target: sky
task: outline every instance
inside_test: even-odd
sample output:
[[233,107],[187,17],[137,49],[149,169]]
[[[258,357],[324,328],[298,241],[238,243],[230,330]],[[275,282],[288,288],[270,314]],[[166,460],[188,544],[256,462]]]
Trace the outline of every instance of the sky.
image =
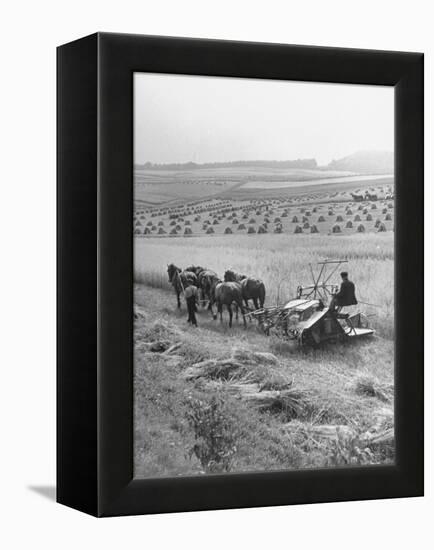
[[301,158],[315,158],[320,166],[361,150],[394,151],[394,87],[336,84],[310,83],[303,82],[141,73],[134,73],[134,148],[136,164],[146,163],[221,162],[240,160],[291,160]]

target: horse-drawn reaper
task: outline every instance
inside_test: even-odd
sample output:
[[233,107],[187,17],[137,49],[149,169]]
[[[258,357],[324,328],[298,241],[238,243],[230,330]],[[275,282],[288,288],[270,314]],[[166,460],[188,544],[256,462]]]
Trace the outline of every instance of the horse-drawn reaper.
[[310,264],[312,284],[306,286],[298,285],[296,297],[282,306],[261,308],[247,314],[257,321],[261,330],[267,334],[275,334],[284,339],[295,342],[302,346],[317,346],[324,342],[335,342],[349,340],[374,335],[374,330],[370,327],[368,317],[360,311],[349,313],[343,312],[343,307],[347,305],[353,305],[357,303],[355,299],[347,303],[338,300],[338,286],[329,282],[338,269],[347,260],[325,260],[318,263],[320,267],[316,276]]

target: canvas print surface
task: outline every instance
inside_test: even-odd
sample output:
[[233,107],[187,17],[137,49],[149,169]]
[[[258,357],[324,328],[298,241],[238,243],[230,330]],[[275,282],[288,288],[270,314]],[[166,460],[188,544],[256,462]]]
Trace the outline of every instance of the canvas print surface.
[[134,75],[134,468],[136,477],[165,477],[389,464],[395,461],[394,424],[394,240],[395,209],[394,166],[394,89],[389,87],[138,73]]

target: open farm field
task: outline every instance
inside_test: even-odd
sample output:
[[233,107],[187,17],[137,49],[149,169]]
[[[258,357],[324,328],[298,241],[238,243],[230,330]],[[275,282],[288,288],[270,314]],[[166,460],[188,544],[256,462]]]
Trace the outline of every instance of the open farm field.
[[376,175],[350,175],[346,176],[342,174],[334,177],[325,172],[323,178],[318,178],[305,180],[301,179],[294,180],[290,179],[286,181],[271,181],[266,179],[250,181],[242,186],[243,189],[280,189],[289,187],[293,188],[314,186],[347,183],[353,183],[357,185],[365,184],[371,182],[377,183],[383,181],[389,182],[393,177],[389,175],[382,176]]
[[254,166],[244,166],[222,167],[220,166],[215,168],[199,167],[192,169],[185,168],[181,169],[159,169],[135,168],[134,175],[136,184],[147,183],[154,183],[197,182],[214,180],[223,181],[225,180],[242,182],[268,179],[270,181],[280,181],[291,180],[298,181],[303,180],[307,181],[327,177],[354,176],[354,172],[341,170],[294,168],[278,168]]
[[314,200],[320,198],[321,201],[326,202],[335,197],[346,198],[351,199],[351,193],[361,189],[375,191],[381,194],[382,190],[394,187],[394,176],[351,176],[347,177],[343,175],[338,178],[332,178],[327,171],[327,176],[323,175],[324,179],[320,178],[303,182],[295,180],[291,181],[270,182],[266,180],[262,181],[253,181],[243,185],[236,186],[225,191],[221,196],[225,198],[240,199],[292,199],[298,201]]
[[148,169],[135,169],[134,174],[136,201],[144,205],[159,205],[164,203],[198,199],[205,197],[218,196],[245,196],[250,199],[253,190],[262,194],[266,191],[273,192],[284,189],[284,193],[300,191],[299,186],[307,185],[313,189],[323,185],[344,183],[359,186],[372,180],[372,184],[389,184],[394,179],[379,175],[377,181],[374,176],[358,175],[353,172],[333,170],[317,169],[254,167],[248,167],[182,169],[178,170]]
[[387,232],[394,230],[394,213],[393,184],[385,184],[373,186],[371,181],[369,186],[361,187],[341,187],[337,184],[312,188],[302,193],[289,189],[273,193],[269,190],[251,189],[247,196],[242,193],[238,196],[240,188],[234,189],[230,193],[193,200],[188,199],[178,204],[168,202],[163,205],[145,207],[136,200],[133,222],[135,236],[142,237],[158,236],[159,237],[231,235],[254,234],[317,234],[350,235],[356,233]]
[[[138,476],[191,475],[216,471],[211,460],[194,451],[197,440],[210,444],[197,431],[203,421],[209,434],[220,430],[225,444],[214,452],[228,454],[227,471],[243,471],[387,463],[394,461],[393,411],[394,285],[394,181],[380,180],[312,185],[300,188],[244,188],[234,184],[224,192],[193,199],[190,194],[177,201],[146,207],[136,200],[134,216],[134,261],[135,303],[142,313],[136,316],[135,329],[135,467]],[[214,320],[206,310],[199,311],[197,330],[186,323],[186,312],[177,310],[175,295],[167,277],[167,264],[173,263],[182,268],[192,264],[212,269],[222,278],[226,268],[262,279],[266,289],[265,306],[280,305],[294,297],[297,286],[311,282],[311,267],[326,258],[349,260],[345,267],[356,284],[357,298],[376,331],[376,336],[370,341],[295,353],[285,342],[258,332],[255,323],[248,323],[247,330],[235,321],[233,328]],[[185,187],[204,184],[172,183],[181,195]],[[159,352],[149,351],[154,345]]]
[[210,180],[201,182],[195,181],[176,181],[168,183],[141,183],[136,185],[135,199],[137,204],[146,206],[153,205],[163,205],[167,203],[182,203],[186,200],[195,200],[219,195],[225,191],[227,191],[239,185],[236,181],[218,181]]

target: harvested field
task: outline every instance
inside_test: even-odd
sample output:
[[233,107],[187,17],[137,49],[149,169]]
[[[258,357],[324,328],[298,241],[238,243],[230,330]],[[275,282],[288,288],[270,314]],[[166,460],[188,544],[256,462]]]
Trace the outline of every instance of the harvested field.
[[[142,226],[151,227],[151,235],[157,235],[157,226],[169,224],[173,221],[181,222],[191,227],[193,236],[206,234],[205,222],[213,223],[215,235],[224,234],[226,225],[222,222],[225,217],[233,224],[238,224],[240,218],[247,227],[253,227],[256,233],[260,226],[273,220],[275,224],[279,224],[281,233],[294,233],[294,224],[310,222],[311,211],[302,205],[307,205],[318,214],[316,221],[321,224],[318,228],[320,233],[332,233],[334,224],[339,223],[342,227],[342,234],[353,234],[357,229],[346,225],[348,221],[361,221],[360,211],[364,218],[367,233],[376,231],[374,218],[369,212],[378,208],[376,202],[365,201],[358,206],[358,213],[353,216],[351,192],[347,191],[337,197],[330,188],[327,192],[304,194],[279,195],[275,198],[261,199],[238,199],[219,194],[218,198],[209,197],[186,204],[170,203],[156,207],[137,204],[133,220],[137,235],[147,235]],[[376,187],[379,194],[378,207],[387,213],[383,220],[388,231],[394,227],[394,214],[393,203],[384,199],[391,186]]]
[[[224,234],[198,235],[194,235],[174,238],[135,238],[135,302],[143,314],[137,317],[135,325],[135,470],[139,477],[190,475],[228,471],[251,471],[387,463],[394,461],[393,400],[394,299],[393,293],[394,231],[378,232],[378,228],[360,233],[356,222],[349,232],[342,223],[340,235],[311,233],[314,225],[303,234],[295,234],[291,217],[280,216],[279,226],[288,222],[292,233],[267,233],[248,235],[249,224],[230,225],[244,229],[229,236]],[[222,275],[227,268],[261,277],[267,289],[266,304],[273,305],[293,298],[296,286],[310,277],[309,264],[325,257],[349,259],[348,269],[356,283],[358,299],[380,307],[365,306],[378,335],[373,340],[344,346],[327,346],[319,350],[296,351],[284,341],[258,333],[254,323],[248,323],[246,331],[236,320],[232,329],[228,329],[226,313],[223,326],[204,309],[199,311],[197,330],[187,325],[185,305],[178,311],[175,294],[167,281],[166,263],[204,265]],[[198,423],[213,423],[221,414],[224,419],[228,446],[236,449],[221,463],[211,459],[202,447],[194,453]],[[208,226],[209,231],[227,230],[228,224]],[[296,210],[300,220],[302,216],[301,207]],[[364,452],[355,452],[363,444]]]
[[[249,471],[388,463],[394,460],[393,416],[393,340],[378,337],[373,343],[354,344],[338,348],[332,346],[303,353],[289,351],[284,343],[257,333],[251,325],[245,330],[235,323],[232,330],[214,321],[205,309],[198,314],[199,329],[193,329],[186,322],[186,311],[177,311],[172,293],[137,283],[135,287],[135,302],[138,306],[135,327],[135,476],[142,477],[191,475],[224,471]],[[192,414],[220,429],[212,410],[217,411],[230,440],[236,448],[225,463],[210,463],[204,453],[190,453],[197,442],[191,420]],[[354,451],[363,441],[363,453]]]

